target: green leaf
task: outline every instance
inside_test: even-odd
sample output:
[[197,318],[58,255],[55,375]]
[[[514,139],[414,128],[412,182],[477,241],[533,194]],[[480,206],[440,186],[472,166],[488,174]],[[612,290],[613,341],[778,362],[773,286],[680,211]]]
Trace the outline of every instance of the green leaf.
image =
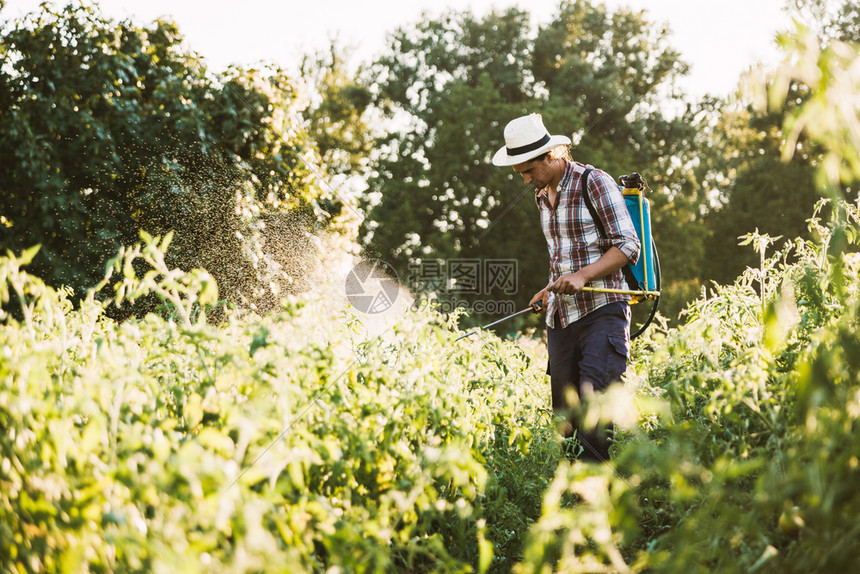
[[483,574],[487,572],[491,565],[494,554],[493,544],[484,537],[483,529],[480,529],[478,533],[479,554],[478,569],[479,574]]
[[217,303],[218,299],[218,289],[217,282],[207,274],[207,277],[202,280],[202,289],[198,297],[198,302],[202,305],[211,305]]
[[18,259],[20,265],[29,265],[32,261],[35,256],[41,248],[41,244],[39,244],[34,246],[23,251],[21,255]]
[[166,253],[171,242],[173,238],[173,231],[171,230],[163,237],[160,249],[163,253]]
[[250,346],[249,353],[253,357],[258,349],[267,345],[268,345],[268,338],[270,331],[265,326],[261,326],[260,328],[254,335]]

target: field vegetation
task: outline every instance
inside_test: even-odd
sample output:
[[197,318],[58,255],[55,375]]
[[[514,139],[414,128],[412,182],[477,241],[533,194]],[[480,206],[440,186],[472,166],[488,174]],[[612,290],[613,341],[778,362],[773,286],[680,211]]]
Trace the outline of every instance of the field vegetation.
[[[736,117],[744,132],[734,143],[714,137],[726,175],[753,174],[765,164],[786,179],[797,168],[819,201],[807,213],[804,232],[783,237],[750,228],[737,239],[751,264],[729,281],[702,283],[677,317],[663,317],[634,343],[627,378],[582,414],[616,424],[611,460],[601,465],[576,461],[577,440],[560,441],[545,372],[546,352],[538,330],[503,337],[488,331],[460,341],[462,318],[425,307],[401,312],[381,329],[370,316],[330,298],[308,274],[294,281],[286,260],[270,249],[280,224],[299,220],[293,235],[303,245],[315,244],[314,233],[341,234],[342,256],[355,254],[355,203],[325,192],[309,162],[326,157],[332,173],[351,174],[364,160],[313,147],[315,128],[299,122],[298,94],[287,77],[239,70],[215,80],[204,71],[190,79],[236,137],[229,143],[212,111],[191,105],[175,110],[178,134],[195,139],[185,122],[199,121],[204,145],[186,157],[159,143],[162,132],[149,125],[150,155],[132,164],[91,142],[100,162],[129,168],[121,178],[71,160],[79,131],[123,149],[122,108],[157,117],[159,91],[135,83],[124,96],[96,80],[77,87],[92,89],[86,114],[50,112],[55,96],[28,86],[22,42],[59,30],[104,43],[99,58],[142,64],[162,55],[173,67],[146,69],[180,94],[187,88],[176,68],[192,65],[163,22],[143,31],[125,23],[115,29],[136,42],[121,43],[108,23],[80,8],[5,33],[0,145],[32,159],[2,165],[0,288],[0,561],[1,572],[517,572],[846,572],[856,570],[860,553],[860,427],[860,205],[855,197],[860,174],[859,61],[850,18],[820,35],[802,27],[781,37],[786,63],[770,77],[748,78],[744,112],[719,114],[726,126]],[[202,197],[211,191],[230,216],[216,270],[208,270],[194,238],[206,237],[205,220],[182,236]],[[204,185],[186,173],[204,156],[230,173],[229,187]],[[662,192],[663,218],[687,208],[683,178],[675,174]],[[671,229],[680,238],[687,222],[698,233],[691,252],[706,251],[705,217],[699,214]],[[368,94],[337,75],[335,63],[324,80],[364,102]],[[565,2],[565,15],[603,19],[603,11]],[[75,215],[59,227],[50,220],[61,203]],[[263,115],[247,115],[238,99],[257,100]],[[311,250],[331,272],[336,253]],[[293,127],[289,141],[277,138],[271,123]],[[725,204],[748,197],[750,179]],[[111,205],[109,220],[87,217]],[[57,141],[44,147],[43,126]],[[337,116],[357,130],[358,117]],[[231,276],[234,263],[248,272]]]

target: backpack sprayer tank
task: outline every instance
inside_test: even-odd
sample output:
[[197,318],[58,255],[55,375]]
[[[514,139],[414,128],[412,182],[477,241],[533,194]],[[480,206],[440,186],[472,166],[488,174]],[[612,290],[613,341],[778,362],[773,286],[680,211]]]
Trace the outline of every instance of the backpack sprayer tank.
[[643,195],[646,188],[645,180],[637,172],[619,178],[627,209],[638,233],[641,245],[641,252],[637,264],[627,266],[633,277],[632,281],[628,276],[628,283],[635,282],[635,286],[630,284],[631,289],[644,292],[633,296],[631,303],[636,303],[644,299],[654,299],[659,296],[659,274],[655,248],[652,235],[650,216],[650,201]]
[[[619,290],[585,287],[582,291],[600,291],[626,294],[630,296],[629,304],[634,304],[646,300],[654,301],[649,316],[636,332],[631,334],[631,340],[641,335],[654,319],[659,302],[661,285],[660,265],[656,247],[651,231],[650,212],[650,204],[643,192],[649,188],[640,174],[633,173],[619,178],[620,187],[625,200],[625,205],[631,218],[641,244],[640,256],[636,264],[629,264],[621,269],[628,288]],[[586,205],[593,219],[597,222],[598,218],[586,192],[584,196]],[[585,171],[583,187],[587,186],[589,170]]]

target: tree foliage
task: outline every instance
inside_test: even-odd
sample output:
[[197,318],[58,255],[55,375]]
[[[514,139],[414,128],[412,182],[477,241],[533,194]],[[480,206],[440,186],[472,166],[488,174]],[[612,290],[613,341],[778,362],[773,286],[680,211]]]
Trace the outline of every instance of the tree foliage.
[[721,284],[729,283],[746,268],[757,265],[757,254],[739,244],[740,238],[754,231],[781,239],[780,245],[797,237],[809,238],[807,220],[815,204],[821,197],[814,180],[814,161],[820,155],[807,140],[798,143],[799,150],[792,162],[786,163],[781,158],[784,112],[757,112],[752,104],[742,107],[736,105],[723,107],[719,113],[710,151],[711,155],[703,154],[703,165],[710,161],[708,168],[717,172],[722,183],[716,202],[708,214],[709,237],[705,245],[706,277]]
[[372,149],[372,140],[366,116],[372,102],[372,95],[368,87],[361,80],[362,70],[349,71],[347,59],[347,49],[333,41],[327,50],[305,57],[302,63],[301,75],[312,87],[311,102],[305,114],[308,120],[310,137],[315,143],[329,174],[366,176],[367,166]]
[[[702,228],[686,224],[696,218],[686,171],[690,169],[690,145],[695,133],[683,117],[668,119],[659,104],[673,98],[672,83],[686,68],[668,42],[669,30],[652,24],[643,12],[609,11],[603,6],[580,2],[563,2],[552,20],[532,34],[529,15],[517,9],[490,13],[481,18],[469,13],[448,12],[437,19],[427,19],[392,34],[388,51],[372,68],[379,105],[392,111],[393,129],[378,143],[382,152],[375,165],[377,176],[370,179],[371,200],[365,203],[369,212],[363,233],[368,244],[406,276],[411,262],[452,259],[516,260],[518,267],[517,301],[523,304],[547,282],[545,242],[538,226],[531,193],[511,171],[492,167],[490,157],[503,144],[502,131],[508,120],[529,112],[541,112],[550,132],[570,135],[575,142],[574,159],[600,167],[617,176],[635,171],[645,174],[654,188],[655,227],[669,239],[660,243],[664,266],[673,270],[669,283],[696,275],[689,250],[701,249]],[[487,292],[484,298],[503,297],[499,292]]]
[[272,284],[286,290],[308,262],[290,252],[304,252],[310,244],[306,229],[328,224],[341,211],[340,201],[318,184],[318,156],[299,115],[306,102],[294,83],[279,69],[247,70],[233,69],[218,75],[208,73],[202,60],[186,48],[175,24],[163,20],[144,27],[104,19],[88,4],[72,4],[59,11],[49,5],[4,29],[0,51],[0,153],[9,160],[0,164],[0,243],[13,250],[42,244],[32,269],[54,286],[68,285],[78,293],[100,281],[105,262],[122,245],[134,243],[141,228],[157,234],[175,230],[173,262],[184,268],[208,267],[230,299],[252,305],[272,303]]
[[[767,72],[758,69],[741,82],[742,89],[736,101],[724,102],[711,115],[712,126],[701,123],[701,170],[715,192],[707,223],[710,233],[705,250],[705,277],[721,283],[729,282],[746,268],[757,263],[756,255],[738,244],[738,238],[755,231],[788,241],[797,237],[810,238],[806,220],[815,203],[823,197],[856,197],[857,188],[851,170],[856,160],[850,145],[850,133],[857,130],[857,119],[851,117],[852,95],[851,75],[838,73],[851,63],[852,48],[860,39],[850,25],[859,12],[857,6],[849,1],[841,4],[817,0],[796,0],[790,3],[796,17],[804,22],[800,33],[780,35],[779,41],[786,52],[807,58],[802,62],[787,59],[778,70]],[[825,172],[815,170],[825,164],[831,165]],[[815,118],[813,125],[805,123],[804,118]],[[819,51],[827,56],[818,61]],[[804,131],[818,137],[810,138]]]

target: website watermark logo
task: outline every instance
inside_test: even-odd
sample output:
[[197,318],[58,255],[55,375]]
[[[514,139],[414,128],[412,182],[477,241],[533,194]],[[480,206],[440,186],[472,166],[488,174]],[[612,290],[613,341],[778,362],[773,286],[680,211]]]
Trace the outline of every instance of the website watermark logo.
[[345,283],[345,291],[349,302],[359,311],[366,314],[376,314],[385,312],[392,307],[398,296],[400,288],[396,273],[392,267],[380,259],[361,262],[352,268],[347,275]]
[[517,259],[450,259],[448,260],[428,260],[409,264],[408,278],[410,286],[416,293],[433,292],[439,295],[488,295],[495,294],[514,295],[517,291]]
[[408,278],[409,286],[418,297],[413,305],[419,307],[431,304],[426,297],[419,296],[434,294],[436,299],[431,303],[437,311],[448,314],[458,309],[482,315],[492,315],[509,314],[514,311],[514,301],[499,299],[500,295],[516,295],[518,285],[517,278],[518,265],[516,259],[491,259],[461,258],[444,260],[429,260],[411,263],[408,269]]
[[[487,259],[461,258],[444,260],[436,259],[410,263],[408,267],[408,285],[414,295],[413,308],[431,307],[438,312],[449,314],[459,310],[482,315],[506,315],[515,311],[514,301],[504,299],[503,295],[516,295],[518,285],[517,278],[518,265],[516,259]],[[392,266],[382,260],[366,260],[360,262],[348,272],[345,283],[345,292],[349,301],[356,310],[366,314],[385,313],[395,304],[400,292],[399,278]]]
[[471,314],[477,314],[490,316],[495,315],[509,315],[517,311],[514,301],[508,300],[475,300],[475,301],[453,298],[439,299],[431,300],[424,298],[415,300],[412,305],[413,309],[429,308],[437,312],[445,314],[449,314],[459,310],[465,311]]

